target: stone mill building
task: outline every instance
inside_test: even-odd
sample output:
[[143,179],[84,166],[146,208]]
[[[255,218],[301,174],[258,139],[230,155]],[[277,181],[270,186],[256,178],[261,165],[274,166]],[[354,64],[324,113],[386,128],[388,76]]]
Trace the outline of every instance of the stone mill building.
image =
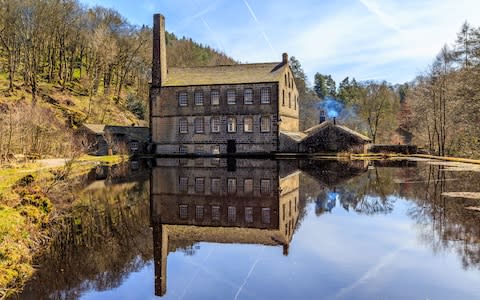
[[152,83],[150,93],[150,125],[155,154],[161,155],[170,154],[265,154],[284,151],[285,145],[294,143],[289,136],[299,131],[299,112],[298,93],[288,61],[288,55],[284,53],[280,62],[244,64],[186,68],[167,68],[167,60],[164,17],[159,14],[154,15]]

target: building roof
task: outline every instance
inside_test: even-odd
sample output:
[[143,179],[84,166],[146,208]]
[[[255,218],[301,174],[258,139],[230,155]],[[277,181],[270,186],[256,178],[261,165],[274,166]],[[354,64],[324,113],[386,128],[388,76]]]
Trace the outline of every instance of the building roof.
[[372,140],[368,137],[357,132],[347,127],[340,125],[332,124],[334,123],[330,121],[326,121],[322,123],[312,127],[304,131],[305,134],[307,134],[307,138],[329,127],[333,127],[337,129],[339,129],[355,137],[360,140],[367,142],[371,142]]
[[287,136],[296,142],[299,142],[307,136],[308,135],[303,132],[296,132],[286,131],[280,130],[280,134]]
[[275,62],[273,63],[265,63],[245,64],[227,65],[185,68],[169,68],[168,70],[167,79],[163,86],[180,86],[203,85],[228,84],[254,83],[265,82],[280,82],[284,67],[288,67],[288,65],[280,62]]
[[99,134],[100,135],[104,133],[105,127],[107,125],[103,124],[83,124],[83,127],[95,134]]
[[197,242],[201,241],[203,242],[248,244],[275,245],[287,244],[291,241],[291,237],[286,237],[284,231],[279,229],[264,229],[252,228],[230,227],[204,226],[182,225],[170,225],[162,224],[163,228],[168,230],[169,240],[181,239],[179,240],[188,240]]
[[100,124],[83,124],[83,127],[94,134],[99,135],[103,135],[107,131],[112,134],[119,135],[124,135],[128,136],[132,139],[140,141],[146,141],[149,136],[149,127],[129,126],[120,126]]

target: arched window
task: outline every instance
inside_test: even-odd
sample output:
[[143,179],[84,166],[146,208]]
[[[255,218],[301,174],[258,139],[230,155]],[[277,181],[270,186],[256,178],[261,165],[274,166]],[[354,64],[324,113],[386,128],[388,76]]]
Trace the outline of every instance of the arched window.
[[260,131],[263,132],[270,132],[270,129],[271,121],[270,117],[266,116],[262,117],[261,116],[260,128],[261,126]]
[[289,91],[288,98],[289,98],[288,101],[289,104],[288,107],[291,108],[291,94]]
[[185,118],[181,118],[183,119],[179,119],[179,133],[188,133],[188,120]]
[[204,133],[204,122],[203,118],[196,118],[194,121],[195,134],[196,133]]
[[285,90],[282,90],[282,106],[285,106]]

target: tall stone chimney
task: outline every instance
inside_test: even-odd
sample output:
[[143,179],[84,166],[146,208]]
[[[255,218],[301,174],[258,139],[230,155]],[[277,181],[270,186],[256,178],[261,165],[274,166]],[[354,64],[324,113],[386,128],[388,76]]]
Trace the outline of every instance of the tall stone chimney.
[[288,55],[287,53],[283,53],[282,56],[282,62],[283,64],[287,64],[288,62]]
[[152,87],[161,87],[166,80],[167,72],[166,42],[165,29],[165,19],[163,15],[159,14],[154,14],[153,21],[154,22],[153,29],[153,50],[152,73]]

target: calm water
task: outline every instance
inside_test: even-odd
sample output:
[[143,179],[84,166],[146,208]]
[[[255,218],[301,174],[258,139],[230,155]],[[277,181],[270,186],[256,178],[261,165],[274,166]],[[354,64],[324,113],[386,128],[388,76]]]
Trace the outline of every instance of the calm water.
[[480,299],[480,213],[464,209],[469,206],[480,206],[480,200],[446,197],[445,192],[480,192],[480,172],[421,161],[362,162],[245,160],[201,159],[196,160],[158,159],[152,168],[143,168],[141,163],[110,169],[95,169],[90,175],[85,188],[77,196],[77,207],[70,217],[61,222],[62,233],[55,239],[49,252],[38,261],[38,273],[27,285],[20,299],[363,299]]

